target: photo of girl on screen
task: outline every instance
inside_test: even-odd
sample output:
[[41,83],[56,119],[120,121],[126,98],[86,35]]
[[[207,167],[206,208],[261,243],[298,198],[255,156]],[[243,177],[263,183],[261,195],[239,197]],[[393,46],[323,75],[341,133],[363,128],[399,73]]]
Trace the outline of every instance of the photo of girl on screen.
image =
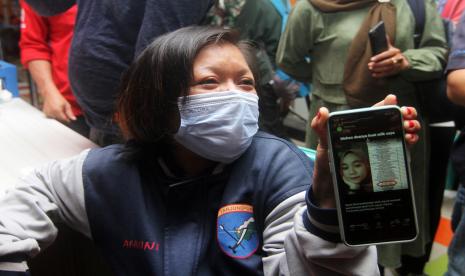
[[373,188],[372,181],[370,164],[366,150],[364,150],[360,147],[341,151],[339,154],[339,159],[340,163],[339,172],[346,186],[348,194],[353,194],[361,192],[373,192]]

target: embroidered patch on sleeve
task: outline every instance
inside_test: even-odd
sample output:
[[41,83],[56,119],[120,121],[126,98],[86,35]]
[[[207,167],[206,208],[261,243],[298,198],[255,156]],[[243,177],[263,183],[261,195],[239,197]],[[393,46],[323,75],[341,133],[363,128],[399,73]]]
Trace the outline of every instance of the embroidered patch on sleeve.
[[218,212],[217,225],[217,237],[218,243],[222,251],[227,255],[234,258],[247,258],[253,254],[258,249],[259,241],[254,218],[253,217],[253,208],[251,205],[241,204],[233,204],[222,207]]

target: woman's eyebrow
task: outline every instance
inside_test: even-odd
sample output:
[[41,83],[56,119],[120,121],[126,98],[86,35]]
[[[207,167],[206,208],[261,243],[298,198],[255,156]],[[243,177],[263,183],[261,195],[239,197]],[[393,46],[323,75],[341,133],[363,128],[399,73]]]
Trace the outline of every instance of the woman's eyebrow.
[[[229,70],[231,69],[222,65],[214,65],[216,64],[212,65],[198,66],[200,67],[196,69],[198,70],[202,70],[219,71],[224,71]],[[249,68],[244,67],[244,68],[239,69],[237,72],[238,75],[243,75],[248,74],[253,75],[253,74]]]

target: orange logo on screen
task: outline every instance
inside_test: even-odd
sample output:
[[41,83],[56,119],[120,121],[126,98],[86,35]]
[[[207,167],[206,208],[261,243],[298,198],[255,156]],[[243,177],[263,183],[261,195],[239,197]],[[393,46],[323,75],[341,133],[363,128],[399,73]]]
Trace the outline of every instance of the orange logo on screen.
[[393,180],[387,180],[379,182],[377,185],[382,188],[389,188],[394,186],[398,183],[397,182],[394,178]]

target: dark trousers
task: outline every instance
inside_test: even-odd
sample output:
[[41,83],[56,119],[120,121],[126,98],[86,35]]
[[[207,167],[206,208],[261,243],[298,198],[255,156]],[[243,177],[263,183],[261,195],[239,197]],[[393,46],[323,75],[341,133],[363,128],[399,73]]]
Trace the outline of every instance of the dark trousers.
[[88,124],[86,123],[85,118],[84,116],[77,116],[77,119],[68,123],[62,123],[66,126],[70,128],[81,135],[87,138],[89,137],[90,128]]

